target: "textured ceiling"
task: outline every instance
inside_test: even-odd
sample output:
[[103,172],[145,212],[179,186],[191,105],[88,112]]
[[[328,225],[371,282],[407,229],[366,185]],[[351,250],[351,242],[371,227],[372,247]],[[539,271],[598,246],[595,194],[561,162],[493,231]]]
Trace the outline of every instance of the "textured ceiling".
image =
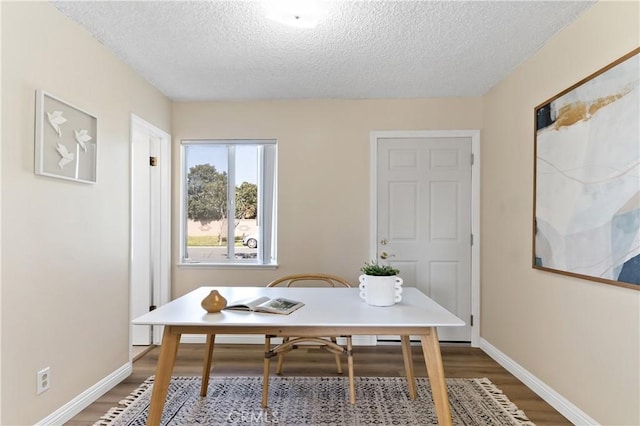
[[172,100],[284,99],[301,98],[399,98],[481,96],[540,48],[546,41],[594,3],[590,1],[331,1],[322,3],[328,14],[314,29],[291,28],[266,18],[266,1],[53,1],[59,10],[85,27],[90,33]]

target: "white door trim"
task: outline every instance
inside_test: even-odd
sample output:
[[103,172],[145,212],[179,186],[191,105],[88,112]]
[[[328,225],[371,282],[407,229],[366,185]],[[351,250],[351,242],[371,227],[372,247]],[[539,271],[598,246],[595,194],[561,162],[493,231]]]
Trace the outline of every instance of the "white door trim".
[[[130,158],[133,158],[133,134],[134,128],[143,129],[145,133],[160,140],[159,166],[160,170],[160,222],[161,234],[159,240],[160,263],[158,279],[154,281],[154,287],[153,291],[154,297],[152,302],[156,307],[169,302],[170,298],[171,256],[171,138],[169,134],[158,128],[136,115],[131,113]],[[134,202],[133,183],[133,166],[130,159],[130,230],[133,225],[133,211],[132,207]],[[133,240],[130,232],[129,283],[130,292],[132,287],[133,253]],[[162,332],[161,327],[153,327],[152,344],[160,344]],[[130,347],[132,343],[130,332]]]
[[[370,258],[374,260],[377,256],[377,243],[376,239],[377,223],[377,145],[379,138],[447,138],[470,137],[472,143],[471,150],[474,160],[472,169],[471,196],[471,229],[474,239],[472,247],[471,260],[471,312],[474,319],[474,323],[471,329],[471,345],[479,348],[480,340],[480,130],[430,130],[428,131],[371,131],[370,136]],[[465,322],[469,320],[462,318]]]

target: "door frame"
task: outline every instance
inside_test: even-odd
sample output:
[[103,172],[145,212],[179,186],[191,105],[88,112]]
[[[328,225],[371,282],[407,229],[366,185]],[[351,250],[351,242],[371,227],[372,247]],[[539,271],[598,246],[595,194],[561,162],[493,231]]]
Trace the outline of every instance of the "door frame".
[[[377,164],[378,139],[387,138],[457,138],[464,137],[471,138],[471,151],[473,158],[471,174],[471,230],[473,237],[473,244],[471,248],[471,314],[474,319],[471,329],[471,347],[479,347],[480,341],[480,256],[480,130],[425,130],[423,131],[371,131],[370,136],[370,253],[369,258],[377,258]],[[462,318],[466,322],[470,320]]]
[[[133,239],[131,230],[134,222],[133,217],[135,213],[135,200],[133,188],[133,179],[134,171],[133,156],[134,128],[150,136],[160,139],[159,147],[160,187],[160,229],[161,234],[159,240],[159,275],[154,282],[152,305],[159,306],[169,302],[171,288],[170,284],[171,270],[171,138],[169,134],[131,112],[130,145],[130,210],[129,273],[129,290],[131,294],[133,286],[133,271],[136,266],[133,261]],[[162,333],[162,327],[152,327],[153,333],[151,340],[152,344],[160,344]],[[131,350],[132,342],[132,326],[130,323],[129,332],[130,360],[132,356]],[[132,302],[130,301],[130,313]]]

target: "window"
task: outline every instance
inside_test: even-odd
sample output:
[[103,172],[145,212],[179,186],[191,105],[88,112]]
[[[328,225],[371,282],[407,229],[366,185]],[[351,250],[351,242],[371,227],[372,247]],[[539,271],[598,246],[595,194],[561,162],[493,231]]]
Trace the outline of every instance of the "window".
[[182,183],[181,210],[182,226],[180,255],[182,264],[227,265],[276,265],[276,140],[182,140],[181,145],[181,156],[182,164],[181,179]]

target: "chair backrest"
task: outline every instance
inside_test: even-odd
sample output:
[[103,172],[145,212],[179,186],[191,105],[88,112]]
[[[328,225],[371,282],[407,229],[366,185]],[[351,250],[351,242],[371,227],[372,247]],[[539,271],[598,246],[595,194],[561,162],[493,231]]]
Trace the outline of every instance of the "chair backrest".
[[335,275],[314,273],[312,274],[297,274],[285,276],[277,279],[269,283],[266,287],[282,286],[291,287],[295,286],[294,283],[302,281],[306,281],[306,284],[318,284],[327,285],[333,287],[351,287],[350,283],[345,279]]

